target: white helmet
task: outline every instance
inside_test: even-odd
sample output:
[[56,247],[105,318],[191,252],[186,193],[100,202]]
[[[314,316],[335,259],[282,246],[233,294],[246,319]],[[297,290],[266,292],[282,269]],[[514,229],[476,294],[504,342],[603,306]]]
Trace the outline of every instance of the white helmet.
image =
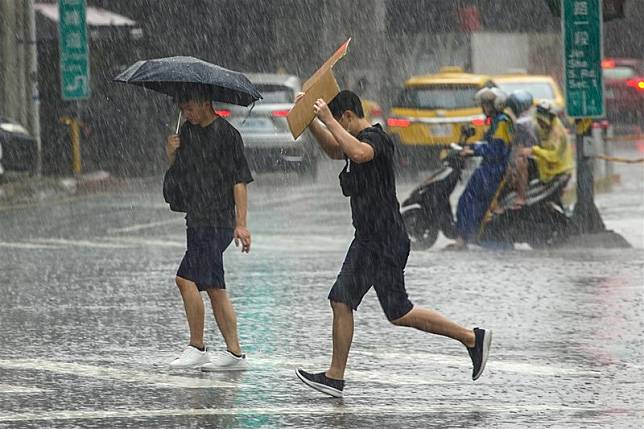
[[551,101],[547,99],[542,99],[537,105],[537,112],[544,114],[548,114],[554,116],[556,115],[556,110],[554,105]]
[[541,100],[537,105],[536,110],[536,114],[535,116],[537,120],[547,124],[552,122],[556,115],[556,110],[554,104],[549,100]]
[[478,91],[475,95],[474,100],[479,106],[483,103],[489,103],[493,106],[496,111],[501,112],[505,107],[506,102],[507,98],[507,94],[499,88],[495,87],[484,87]]

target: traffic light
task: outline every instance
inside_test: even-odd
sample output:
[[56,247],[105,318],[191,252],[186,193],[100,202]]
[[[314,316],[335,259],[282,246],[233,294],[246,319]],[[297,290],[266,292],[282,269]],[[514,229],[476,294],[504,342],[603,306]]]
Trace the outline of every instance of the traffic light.
[[[626,0],[603,0],[602,5],[602,13],[604,22],[616,19],[624,18],[624,5]],[[552,14],[557,17],[561,17],[561,2],[565,0],[545,0]]]

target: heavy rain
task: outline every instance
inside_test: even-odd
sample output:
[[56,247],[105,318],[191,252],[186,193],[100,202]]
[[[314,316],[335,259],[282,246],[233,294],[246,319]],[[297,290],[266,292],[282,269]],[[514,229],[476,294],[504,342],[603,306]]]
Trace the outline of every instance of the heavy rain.
[[644,420],[644,135],[644,13],[640,0],[315,0],[1,0],[0,13],[0,428],[178,428],[191,427],[250,428],[641,427]]

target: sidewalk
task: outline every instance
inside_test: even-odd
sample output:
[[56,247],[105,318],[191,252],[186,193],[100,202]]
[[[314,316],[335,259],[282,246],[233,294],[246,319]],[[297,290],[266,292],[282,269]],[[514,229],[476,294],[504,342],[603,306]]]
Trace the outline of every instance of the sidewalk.
[[36,177],[23,173],[7,172],[0,183],[0,206],[10,206],[20,204],[28,204],[48,200],[67,197],[112,189],[119,187],[124,183],[124,179],[116,178],[105,171],[97,171],[74,177],[64,177],[48,176]]

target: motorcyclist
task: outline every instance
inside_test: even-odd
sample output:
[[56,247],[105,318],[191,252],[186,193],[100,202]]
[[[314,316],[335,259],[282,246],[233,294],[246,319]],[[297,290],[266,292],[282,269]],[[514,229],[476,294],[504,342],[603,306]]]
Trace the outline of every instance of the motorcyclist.
[[520,153],[524,156],[529,156],[535,160],[539,176],[540,181],[547,183],[551,181],[555,176],[562,174],[571,172],[573,168],[573,160],[572,151],[565,128],[556,113],[551,102],[547,100],[543,100],[537,106],[535,114],[539,144],[534,146],[520,149]]
[[522,148],[528,148],[538,144],[537,130],[535,119],[531,113],[531,109],[533,105],[533,97],[527,90],[516,90],[509,95],[506,104],[507,108],[505,112],[511,118],[513,125],[512,145],[506,177],[511,187],[517,191],[517,197],[512,208],[518,209],[525,205],[527,200],[526,195],[526,190],[528,182],[528,158],[520,152]]
[[484,113],[491,123],[484,137],[484,141],[477,143],[471,148],[466,148],[461,151],[461,156],[478,156],[482,158],[480,165],[473,173],[463,193],[459,199],[457,210],[457,222],[456,226],[457,238],[456,242],[449,246],[450,249],[460,249],[465,248],[467,242],[476,241],[481,222],[492,202],[501,182],[505,172],[510,152],[512,129],[511,119],[503,112],[507,98],[506,92],[494,87],[486,87],[477,92],[475,99],[476,103],[480,105]]

